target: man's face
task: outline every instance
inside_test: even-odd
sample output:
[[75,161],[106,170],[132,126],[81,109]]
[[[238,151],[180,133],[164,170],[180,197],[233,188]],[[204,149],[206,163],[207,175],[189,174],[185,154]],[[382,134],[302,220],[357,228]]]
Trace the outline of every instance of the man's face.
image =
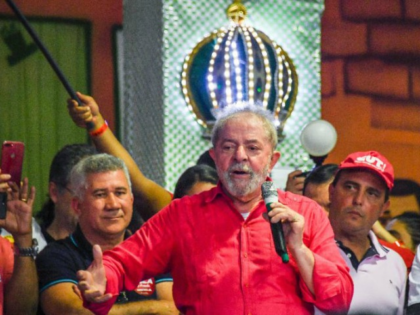
[[328,182],[320,184],[312,183],[308,183],[305,188],[304,192],[304,196],[305,196],[313,200],[319,204],[328,214],[330,205],[329,190],[329,186],[333,180],[333,178]]
[[89,235],[95,238],[123,234],[132,217],[133,197],[129,187],[125,173],[120,170],[101,173],[91,174],[87,175],[87,188],[84,195],[83,200],[73,199],[73,207],[79,216],[79,223],[84,233],[89,239]]
[[367,235],[372,226],[382,213],[388,207],[389,201],[385,202],[386,186],[382,179],[377,175],[368,171],[348,170],[342,170],[338,181],[335,186],[331,185],[329,189],[330,195],[330,210],[329,217],[337,238],[339,239],[340,235],[347,235],[351,236],[362,235]]
[[219,138],[214,148],[209,151],[215,162],[219,177],[224,187],[231,196],[240,199],[249,196],[253,197],[259,195],[262,184],[280,156],[279,152],[273,152],[267,133],[264,129],[260,120],[252,114],[244,113],[230,119],[220,131]]

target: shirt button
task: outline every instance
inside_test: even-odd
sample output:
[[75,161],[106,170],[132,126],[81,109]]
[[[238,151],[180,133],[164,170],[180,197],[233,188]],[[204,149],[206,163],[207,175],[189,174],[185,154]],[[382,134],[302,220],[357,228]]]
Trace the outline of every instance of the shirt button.
[[248,258],[248,257],[247,253],[244,253],[243,256],[244,258]]
[[352,256],[349,252],[347,255],[348,258],[351,258]]
[[245,287],[248,287],[250,285],[247,283],[245,283]]

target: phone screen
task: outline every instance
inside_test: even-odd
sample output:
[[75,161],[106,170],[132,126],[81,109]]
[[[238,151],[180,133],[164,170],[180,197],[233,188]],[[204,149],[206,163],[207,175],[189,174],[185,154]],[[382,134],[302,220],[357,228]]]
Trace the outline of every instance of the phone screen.
[[12,141],[5,141],[2,146],[1,167],[1,173],[7,174],[11,174],[11,181],[15,182],[19,186],[20,186],[22,170],[23,165],[24,149],[24,145],[22,142]]

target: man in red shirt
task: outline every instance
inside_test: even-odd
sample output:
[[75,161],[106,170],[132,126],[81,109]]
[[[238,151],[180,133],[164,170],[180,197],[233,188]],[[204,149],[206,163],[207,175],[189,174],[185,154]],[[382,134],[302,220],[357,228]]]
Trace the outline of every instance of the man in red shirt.
[[273,224],[282,221],[290,259],[289,264],[283,263],[275,251],[269,224],[262,216],[267,212],[261,193],[261,186],[280,157],[280,153],[276,151],[277,135],[273,122],[268,116],[268,112],[259,107],[248,106],[241,109],[227,109],[218,119],[213,130],[211,155],[215,161],[220,181],[217,187],[197,195],[176,200],[153,217],[133,236],[112,250],[102,254],[98,246],[94,247],[94,261],[87,271],[78,271],[79,287],[85,299],[85,306],[98,314],[106,314],[114,302],[116,293],[122,288],[132,289],[139,280],[170,270],[174,280],[174,300],[179,310],[184,314],[313,314],[314,306],[326,313],[347,313],[353,293],[353,284],[347,268],[336,246],[332,229],[324,212],[315,202],[302,197],[280,191],[278,201],[271,204],[270,219]]

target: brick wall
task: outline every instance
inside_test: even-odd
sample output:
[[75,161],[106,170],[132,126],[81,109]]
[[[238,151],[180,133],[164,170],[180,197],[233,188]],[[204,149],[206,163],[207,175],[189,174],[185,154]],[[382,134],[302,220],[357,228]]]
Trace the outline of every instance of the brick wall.
[[322,39],[321,43],[322,61],[322,117],[330,122],[336,127],[338,134],[338,144],[330,155],[328,161],[337,162],[343,159],[348,153],[359,150],[378,150],[388,157],[394,165],[397,177],[411,178],[420,182],[420,110],[420,0],[325,0],[325,10],[322,20]]

